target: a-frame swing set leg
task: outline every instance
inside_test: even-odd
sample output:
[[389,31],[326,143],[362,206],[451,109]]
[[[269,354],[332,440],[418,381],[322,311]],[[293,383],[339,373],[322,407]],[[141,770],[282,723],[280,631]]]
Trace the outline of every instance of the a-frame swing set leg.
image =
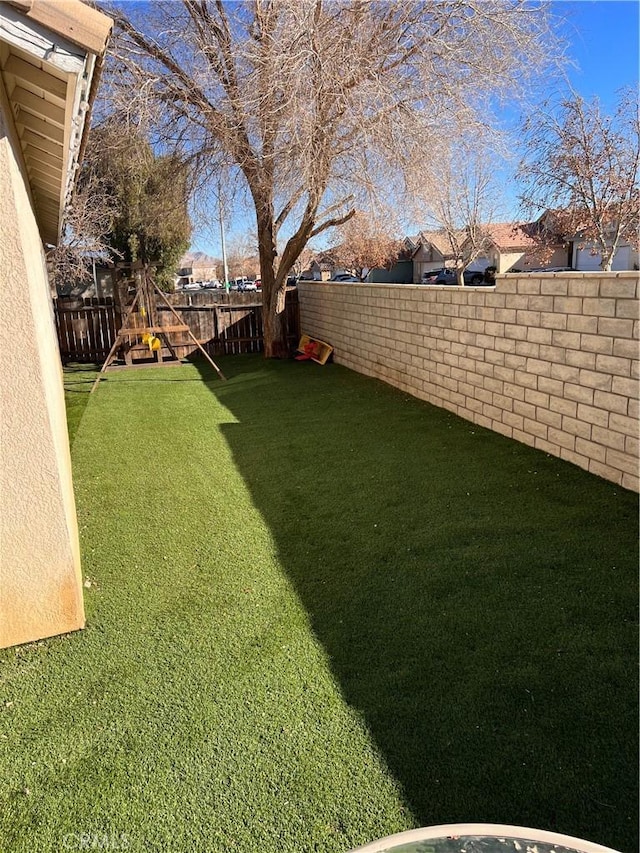
[[105,372],[112,360],[118,347],[121,343],[124,337],[121,330],[127,327],[126,326],[137,304],[139,295],[139,290],[136,290],[136,293],[131,305],[128,310],[119,330],[113,345],[107,356],[95,381],[92,387],[90,394],[92,394],[102,378],[102,374]]
[[[221,380],[226,381],[226,378],[222,372],[202,346],[190,329],[187,329],[187,333],[207,360],[212,366]],[[155,291],[165,303],[174,316],[182,323],[183,320],[168,300],[163,292],[157,286],[153,281],[153,287]]]

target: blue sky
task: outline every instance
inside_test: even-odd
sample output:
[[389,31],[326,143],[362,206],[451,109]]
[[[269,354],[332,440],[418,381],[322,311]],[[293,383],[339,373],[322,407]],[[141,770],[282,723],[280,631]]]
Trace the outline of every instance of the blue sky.
[[[638,85],[640,57],[639,41],[640,27],[640,0],[557,0],[553,4],[556,13],[566,19],[564,33],[569,43],[567,54],[575,64],[568,68],[568,76],[573,89],[587,99],[598,96],[605,111],[613,111],[616,101],[616,92],[625,85]],[[219,239],[209,232],[206,236],[195,233],[192,242],[194,248],[219,257],[221,253]],[[236,210],[229,223],[227,240],[252,228],[245,210]],[[514,187],[513,207],[512,214],[516,216]]]
[[587,99],[597,94],[606,110],[611,110],[615,103],[615,92],[624,85],[633,84],[637,85],[639,73],[639,15],[640,3],[636,0],[569,0],[553,4],[562,15],[568,19],[567,36],[570,40],[570,55],[578,64],[578,69],[569,69],[569,78],[574,88]]

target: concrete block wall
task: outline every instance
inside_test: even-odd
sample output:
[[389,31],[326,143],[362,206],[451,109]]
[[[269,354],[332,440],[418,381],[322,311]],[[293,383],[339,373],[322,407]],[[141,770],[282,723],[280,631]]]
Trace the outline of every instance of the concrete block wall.
[[475,288],[299,282],[301,331],[333,344],[335,362],[382,380],[471,421],[566,460],[629,489],[639,491],[639,284],[637,271],[610,273],[568,273],[499,277],[494,288]]

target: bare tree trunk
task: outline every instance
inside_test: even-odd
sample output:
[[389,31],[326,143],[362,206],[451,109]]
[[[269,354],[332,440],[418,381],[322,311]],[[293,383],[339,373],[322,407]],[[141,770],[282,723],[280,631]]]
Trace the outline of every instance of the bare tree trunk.
[[286,340],[285,307],[286,287],[273,288],[270,293],[264,292],[264,278],[263,280],[263,320],[264,342],[264,354],[266,358],[286,358],[289,354],[288,345]]
[[286,278],[282,275],[277,276],[275,268],[277,255],[273,238],[273,218],[268,215],[261,215],[258,222],[258,236],[261,277],[262,281],[264,354],[266,358],[288,358],[288,349],[285,332],[285,318]]

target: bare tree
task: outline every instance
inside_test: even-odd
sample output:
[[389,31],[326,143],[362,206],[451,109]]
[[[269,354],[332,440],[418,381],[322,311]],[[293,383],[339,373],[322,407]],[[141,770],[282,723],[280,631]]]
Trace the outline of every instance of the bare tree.
[[519,176],[525,186],[520,198],[526,212],[550,210],[553,228],[545,233],[563,235],[565,239],[579,236],[583,245],[591,245],[601,255],[601,270],[611,270],[613,258],[621,242],[626,241],[637,247],[640,227],[639,183],[640,145],[640,110],[637,90],[627,89],[621,92],[619,102],[613,116],[603,115],[597,98],[587,102],[574,93],[556,105],[546,102],[526,120],[524,125],[526,153],[519,170]]
[[100,260],[109,261],[120,253],[113,250],[108,238],[115,212],[115,202],[107,190],[101,177],[95,174],[86,172],[81,175],[70,204],[65,211],[62,238],[59,243],[48,251],[47,258],[51,284],[59,293],[69,292],[74,285],[86,283],[91,279],[93,263]]
[[232,278],[244,276],[256,276],[259,270],[259,260],[257,254],[257,242],[254,235],[246,234],[232,237],[229,242],[227,251],[229,268]]
[[335,229],[340,241],[333,251],[336,262],[346,269],[354,271],[361,280],[369,269],[376,267],[389,268],[398,260],[402,250],[402,243],[385,225],[369,214],[359,211],[347,222]]
[[221,0],[184,0],[160,4],[135,4],[110,10],[119,28],[117,77],[127,93],[127,109],[155,110],[154,119],[162,139],[236,168],[242,174],[255,209],[264,305],[265,353],[270,357],[283,352],[282,323],[287,275],[309,239],[353,217],[359,194],[400,185],[401,169],[419,155],[428,159],[429,144],[455,122],[471,129],[487,120],[489,98],[513,94],[547,67],[558,46],[549,26],[546,4],[524,0],[444,0],[438,3],[392,0],[383,3],[358,0],[257,0],[232,3]]
[[464,269],[487,252],[491,245],[490,225],[494,221],[500,196],[495,175],[498,167],[498,157],[488,146],[483,144],[481,137],[472,138],[459,136],[440,152],[438,170],[435,175],[427,175],[420,187],[415,190],[416,196],[424,199],[425,221],[428,227],[439,234],[441,244],[446,247],[447,262],[455,269],[458,286],[464,285]]

